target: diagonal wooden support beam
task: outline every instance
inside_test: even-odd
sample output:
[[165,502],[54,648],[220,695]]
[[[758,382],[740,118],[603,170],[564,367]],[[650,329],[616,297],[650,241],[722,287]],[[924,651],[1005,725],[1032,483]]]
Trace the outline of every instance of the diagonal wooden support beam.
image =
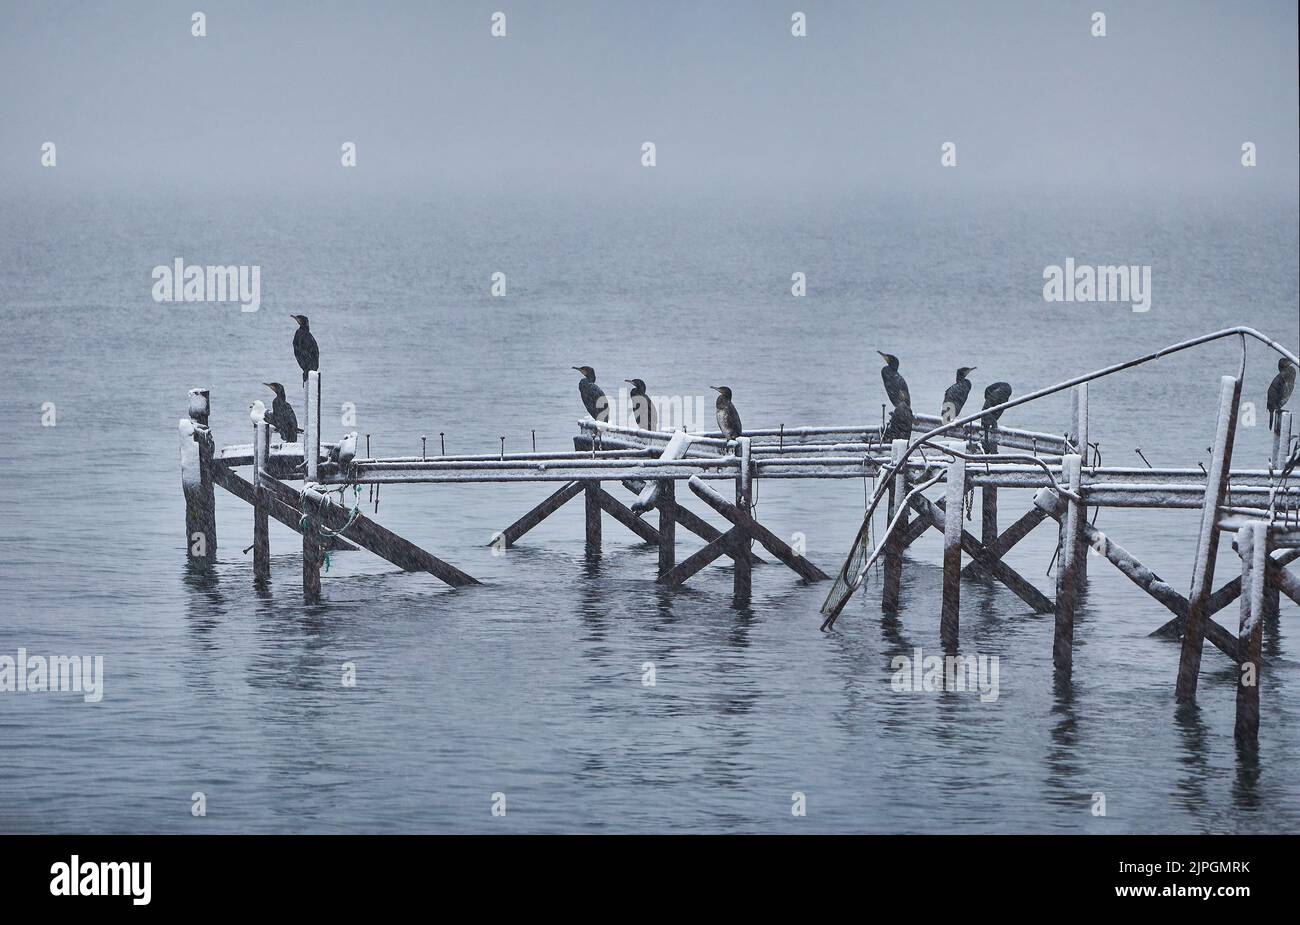
[[[250,505],[255,504],[255,490],[253,485],[222,462],[215,461],[212,468],[213,482]],[[289,505],[277,497],[273,497],[267,507],[267,514],[281,524],[301,534],[301,513],[296,505]],[[322,547],[329,551],[355,551],[358,547],[341,537],[336,537]]]
[[[708,542],[712,542],[724,533],[690,510],[677,503],[674,498],[671,502],[671,511],[676,523]],[[625,480],[622,485],[637,496],[642,492],[645,482],[638,480]],[[751,564],[757,565],[768,563],[751,550],[750,555]],[[656,507],[661,507],[666,503],[662,496],[656,501]]]
[[492,545],[503,540],[507,548],[570,500],[582,492],[584,486],[578,480],[566,484],[512,524],[494,536],[488,545]]
[[[1211,595],[1209,603],[1210,613],[1216,613],[1233,602],[1239,597],[1241,589],[1241,577],[1237,576],[1227,582]],[[1270,560],[1279,567],[1283,567],[1300,557],[1300,549],[1283,549],[1270,551]]]
[[797,553],[787,544],[740,507],[729,502],[697,476],[692,476],[688,483],[693,492],[736,526],[728,533],[733,533],[737,529],[756,540],[779,560],[805,579],[810,581],[829,580],[828,576],[815,565]]
[[[426,571],[448,584],[456,587],[479,584],[476,579],[415,545],[358,512],[353,517],[348,510],[307,489],[305,493],[315,506],[314,516],[318,516],[326,527],[334,531],[343,530],[345,523],[347,538],[406,571]],[[303,494],[292,487],[269,476],[265,476],[263,482],[270,491],[284,502],[301,509]]]
[[1268,581],[1274,587],[1294,602],[1300,605],[1300,578],[1271,559],[1266,564]]
[[[1082,527],[1084,540],[1090,547],[1108,560],[1126,577],[1173,613],[1176,621],[1185,620],[1189,607],[1188,600],[1143,564],[1131,553],[1108,536],[1086,522]],[[1053,489],[1045,488],[1036,493],[1034,503],[1047,515],[1059,521],[1064,514],[1065,503]],[[1161,630],[1157,630],[1153,635],[1161,634]]]
[[[978,559],[996,578],[1039,613],[1049,613],[1055,611],[1051,600],[1013,569],[1000,560],[990,558],[979,540],[964,529],[961,535],[961,548],[974,559]],[[919,494],[912,499],[911,505],[927,520],[928,525],[941,533],[945,532],[946,512],[934,502]]]
[[[1003,532],[990,544],[986,544],[986,550],[991,557],[1000,559],[1047,517],[1047,513],[1036,506],[1029,510]],[[971,562],[964,567],[961,572],[963,579],[989,574],[979,562]]]
[[640,537],[647,543],[659,544],[659,531],[649,523],[638,516],[611,495],[602,487],[597,487],[595,496],[600,508]]
[[738,529],[734,527],[676,565],[657,579],[658,582],[672,586],[679,586],[696,573],[723,555],[731,555],[738,545],[743,545],[744,536]]

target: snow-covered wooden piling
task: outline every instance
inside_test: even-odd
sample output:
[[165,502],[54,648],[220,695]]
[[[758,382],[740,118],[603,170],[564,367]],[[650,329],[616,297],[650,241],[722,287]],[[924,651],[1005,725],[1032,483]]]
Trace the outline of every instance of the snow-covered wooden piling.
[[217,549],[215,495],[212,472],[215,449],[214,442],[209,426],[210,396],[208,389],[194,388],[188,392],[188,417],[179,421],[180,457],[183,494],[185,501],[185,545],[188,563],[195,568],[209,569],[215,564]]
[[270,436],[270,425],[264,420],[254,421],[254,464],[253,468],[254,516],[253,567],[255,581],[264,583],[270,580],[269,519],[269,506],[272,500],[263,483],[269,460]]
[[1083,526],[1086,522],[1082,503],[1078,500],[1081,484],[1081,457],[1075,453],[1064,456],[1063,471],[1068,489],[1075,497],[1066,499],[1066,512],[1060,524],[1059,554],[1053,647],[1053,663],[1059,669],[1068,673],[1072,667],[1072,657],[1074,624],[1081,585],[1080,562],[1087,552],[1083,539]]

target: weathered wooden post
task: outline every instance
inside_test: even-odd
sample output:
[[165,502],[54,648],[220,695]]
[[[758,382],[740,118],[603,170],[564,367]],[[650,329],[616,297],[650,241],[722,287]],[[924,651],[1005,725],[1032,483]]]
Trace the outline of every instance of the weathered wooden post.
[[[981,489],[981,541],[986,548],[991,548],[998,538],[998,489],[994,486],[987,486]],[[995,454],[999,451],[996,428],[990,428],[983,440],[982,449],[985,454]]]
[[906,468],[901,464],[907,449],[907,440],[898,439],[891,443],[891,463],[895,470],[890,490],[887,519],[887,524],[892,524],[902,506],[901,523],[886,542],[882,555],[883,563],[882,612],[895,613],[899,606],[903,549],[904,545],[902,538],[907,526],[908,514],[903,502],[907,494]]
[[[742,436],[736,439],[736,454],[740,461],[736,481],[735,501],[738,508],[748,516],[752,503],[752,483],[751,442],[750,438]],[[735,548],[733,578],[733,594],[745,598],[750,596],[752,588],[752,564],[751,557],[752,541],[749,535],[742,529]]]
[[584,480],[585,519],[585,552],[588,557],[598,557],[601,553],[602,538],[601,533],[601,507],[599,501],[600,484],[599,480]]
[[1188,702],[1195,699],[1205,631],[1205,622],[1210,619],[1208,604],[1211,593],[1219,538],[1217,526],[1218,513],[1228,487],[1241,385],[1240,380],[1230,376],[1222,376],[1216,432],[1207,478],[1189,601],[1189,612],[1183,637],[1175,692],[1178,702]]
[[[1074,622],[1080,587],[1079,562],[1087,553],[1083,537],[1083,526],[1086,522],[1083,513],[1083,505],[1077,500],[1066,498],[1066,514],[1061,521],[1053,648],[1053,662],[1056,667],[1068,673],[1072,668],[1072,649]],[[1066,454],[1062,460],[1062,472],[1069,490],[1077,496],[1081,486],[1081,457],[1077,454]]]
[[270,579],[269,542],[269,505],[271,501],[264,485],[264,470],[269,466],[270,425],[263,420],[254,422],[254,465],[253,469],[254,511],[253,569],[255,582],[264,584]]
[[659,516],[658,574],[660,578],[675,566],[675,536],[676,524],[675,479],[660,479],[660,488],[657,501]]
[[[1085,465],[1089,456],[1089,403],[1088,382],[1075,386],[1072,392],[1072,415],[1070,437]],[[1078,564],[1078,575],[1080,591],[1082,591],[1087,579],[1088,557],[1086,553],[1080,557]],[[1085,503],[1082,509],[1082,516],[1085,523],[1088,519],[1088,511]]]
[[962,520],[966,487],[965,460],[959,457],[948,465],[944,529],[943,590],[941,617],[941,639],[944,649],[949,652],[956,652],[958,647],[959,626]]
[[193,567],[210,568],[216,560],[216,529],[215,494],[212,473],[215,446],[208,424],[210,409],[210,395],[208,389],[194,388],[188,392],[188,418],[179,421],[182,485],[186,508],[185,520],[187,560]]
[[306,463],[306,481],[317,481],[321,441],[320,426],[321,392],[319,371],[308,371],[305,389],[305,422],[303,440],[303,450]]
[[1251,749],[1258,746],[1259,710],[1259,687],[1261,663],[1261,643],[1268,556],[1268,525],[1260,520],[1243,527],[1237,534],[1237,547],[1242,559],[1240,618],[1238,637],[1238,664],[1234,737],[1238,744]]
[[318,490],[319,486],[313,482],[309,481],[304,484],[302,495],[303,514],[305,519],[303,534],[303,601],[308,604],[320,602],[321,597],[321,571],[323,556],[319,533],[321,525],[320,508],[325,500]]

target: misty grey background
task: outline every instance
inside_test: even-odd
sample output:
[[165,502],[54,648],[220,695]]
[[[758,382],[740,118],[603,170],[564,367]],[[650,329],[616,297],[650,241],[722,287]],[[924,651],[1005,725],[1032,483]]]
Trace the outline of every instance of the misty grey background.
[[[1298,342],[1296,13],[1293,4],[1106,3],[1108,37],[1089,36],[1091,4],[517,4],[206,4],[208,37],[190,37],[191,4],[0,4],[0,455],[1,651],[104,654],[107,693],[97,706],[68,695],[1,696],[0,828],[24,831],[1295,831],[1300,820],[1297,608],[1266,633],[1260,761],[1241,761],[1232,746],[1233,669],[1208,648],[1195,710],[1173,708],[1178,646],[1146,637],[1167,615],[1106,565],[1092,566],[1070,683],[1053,680],[1050,624],[1000,588],[963,586],[962,648],[1001,657],[1001,698],[893,693],[891,657],[938,649],[938,535],[909,550],[902,614],[883,620],[873,583],[827,636],[816,631],[824,586],[803,586],[777,565],[756,570],[753,602],[735,607],[725,564],[671,594],[654,585],[655,552],[609,521],[600,563],[583,561],[580,507],[565,508],[503,558],[489,555],[489,537],[549,493],[548,486],[385,487],[378,519],[487,583],[460,593],[361,553],[334,556],[321,608],[300,604],[298,541],[273,526],[273,593],[251,590],[249,509],[220,492],[216,582],[186,575],[175,431],[190,386],[211,388],[218,443],[248,440],[247,408],[269,378],[295,383],[290,312],[308,313],[321,346],[326,409],[352,401],[377,453],[412,453],[442,430],[453,452],[528,448],[568,448],[580,410],[572,365],[591,363],[606,386],[639,375],[655,394],[700,395],[725,380],[749,426],[879,420],[879,348],[900,355],[917,407],[936,411],[956,365],[976,365],[975,396],[994,378],[1027,390],[1206,331],[1246,322],[1294,346]],[[1093,388],[1093,433],[1108,464],[1205,462],[1219,375],[1237,370],[1233,345],[1177,355]],[[758,516],[779,534],[805,533],[810,557],[828,571],[839,563],[861,519],[865,485],[848,482],[759,484]],[[1153,266],[1153,309],[1043,303],[1041,269],[1069,258]],[[262,266],[262,309],[153,303],[150,271],[175,259]],[[1197,513],[1102,511],[1098,524],[1178,588],[1188,585]],[[1261,409],[1276,360],[1252,346],[1245,390],[1262,423],[1239,434],[1237,463],[1262,466],[1269,446]],[[1046,591],[1055,536],[1040,529],[1009,560]],[[1069,419],[1065,399],[1034,404],[1006,423],[1059,433]],[[1003,524],[1029,505],[1028,494],[1005,493]],[[490,12],[505,7],[509,37],[489,37]],[[808,12],[808,38],[788,34],[794,7]],[[939,168],[941,142],[957,142],[959,167]],[[792,271],[808,273],[808,298],[789,296]],[[343,141],[358,144],[358,168],[338,166]],[[487,294],[495,270],[508,274],[508,299]],[[1259,167],[1240,167],[1241,142],[1257,143]],[[792,791],[808,794],[808,818],[789,815]],[[640,167],[641,142],[658,144],[658,167]],[[508,817],[488,815],[495,790],[508,793]],[[40,167],[42,142],[58,144],[58,167]],[[339,686],[342,662],[357,663],[358,687]],[[56,402],[58,427],[39,426],[43,401]],[[209,816],[190,816],[192,792],[207,793]],[[642,662],[656,663],[658,686],[641,687]],[[1090,815],[1095,791],[1107,793],[1108,817]]]

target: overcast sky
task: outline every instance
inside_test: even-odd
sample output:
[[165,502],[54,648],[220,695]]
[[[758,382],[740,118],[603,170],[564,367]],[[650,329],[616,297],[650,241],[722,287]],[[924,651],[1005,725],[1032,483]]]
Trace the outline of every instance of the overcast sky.
[[[554,0],[488,0],[484,2],[83,2],[0,2],[0,193],[39,183],[41,143],[56,142],[60,184],[108,189],[157,186],[305,188],[339,182],[339,145],[354,141],[365,183],[377,188],[617,187],[643,183],[640,144],[657,143],[656,183],[684,186],[894,189],[934,181],[942,141],[956,141],[959,169],[967,182],[1084,185],[1095,180],[1211,186],[1241,182],[1240,143],[1259,146],[1253,183],[1294,191],[1298,174],[1297,19],[1295,0],[935,2],[632,2]],[[491,38],[488,20],[495,9],[507,13],[507,38]],[[808,14],[807,38],[790,36],[790,14],[797,8]],[[196,7],[207,14],[207,37],[190,36],[190,15]],[[1091,37],[1091,12],[1107,12],[1107,37]]]

